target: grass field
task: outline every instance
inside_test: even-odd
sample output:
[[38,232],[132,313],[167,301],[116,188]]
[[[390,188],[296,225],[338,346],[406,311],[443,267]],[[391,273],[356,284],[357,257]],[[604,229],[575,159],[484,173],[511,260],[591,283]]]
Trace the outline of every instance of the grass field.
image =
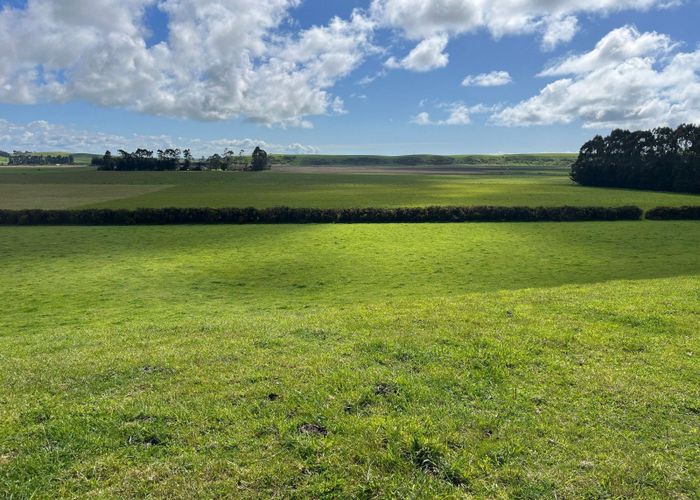
[[633,204],[645,208],[663,205],[700,205],[700,196],[627,190],[579,187],[569,180],[565,170],[546,175],[527,174],[517,175],[459,175],[324,173],[305,174],[275,172],[251,173],[229,172],[101,172],[86,168],[58,169],[35,169],[0,170],[0,208],[75,208],[94,207],[129,208],[175,206],[184,207],[262,207],[281,206],[326,208],[419,206],[434,205],[522,205],[528,206],[591,205],[614,206]]
[[404,168],[408,166],[423,168],[454,166],[466,166],[488,168],[495,170],[509,170],[520,171],[533,170],[537,171],[568,170],[578,155],[567,153],[547,153],[543,154],[480,155],[450,155],[446,156],[432,155],[387,156],[365,155],[272,155],[272,161],[277,165],[306,166],[344,166],[348,167],[359,166],[374,166]]
[[691,222],[633,222],[627,223],[188,227],[0,228],[0,298],[4,309],[0,332],[0,487],[6,497],[99,496],[103,497],[324,496],[631,497],[695,498],[700,488],[700,340],[697,329],[700,312],[700,223]]
[[[483,224],[88,227],[0,227],[0,471],[0,498],[94,497],[280,497],[675,498],[696,498],[700,487],[700,222],[636,222]],[[324,173],[98,172],[88,168],[0,169],[0,208],[220,206],[380,207],[434,205],[699,205],[698,196],[577,187],[561,169],[545,173],[532,164],[516,175],[465,175]]]

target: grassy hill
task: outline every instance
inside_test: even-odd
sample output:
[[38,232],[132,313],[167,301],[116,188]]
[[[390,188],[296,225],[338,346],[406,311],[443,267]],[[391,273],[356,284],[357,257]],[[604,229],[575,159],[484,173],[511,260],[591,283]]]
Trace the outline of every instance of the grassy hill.
[[700,463],[697,444],[699,400],[697,313],[700,308],[700,226],[696,222],[628,223],[192,227],[0,228],[0,300],[5,308],[0,328],[0,490],[10,497],[346,497],[533,497],[692,498],[700,488]]
[[[0,493],[10,498],[104,497],[495,498],[694,498],[700,489],[700,392],[698,316],[700,300],[700,222],[635,222],[234,226],[0,227],[0,366]],[[579,187],[558,170],[533,174],[539,163],[522,172],[470,175],[248,172],[100,172],[90,167],[5,169],[0,172],[0,208],[219,206],[411,206],[432,204],[557,205],[700,205],[700,196]]]
[[[90,165],[93,157],[98,155],[87,153],[74,153],[59,151],[43,151],[39,152],[33,152],[34,154],[39,155],[62,156],[68,156],[72,154],[74,157],[74,161],[76,165]],[[0,155],[0,165],[6,165],[8,162],[8,157]]]
[[[512,169],[516,171],[528,169],[543,170],[568,170],[578,155],[565,153],[548,153],[544,154],[482,155],[415,155],[393,156],[365,155],[299,155],[271,154],[272,165],[305,167],[326,166],[367,167],[391,167],[404,169],[413,167],[428,168],[467,167],[475,167],[489,169]],[[47,152],[36,152],[36,154],[66,155],[73,154],[77,165],[89,165],[93,157],[102,155],[86,153]],[[0,157],[0,164],[7,161]]]
[[523,155],[455,155],[451,156],[429,155],[386,156],[366,155],[273,155],[273,160],[275,164],[294,166],[356,166],[407,167],[437,167],[460,166],[473,166],[497,168],[509,167],[517,169],[521,169],[525,167],[541,169],[568,169],[575,160],[577,155],[571,154],[525,154]]

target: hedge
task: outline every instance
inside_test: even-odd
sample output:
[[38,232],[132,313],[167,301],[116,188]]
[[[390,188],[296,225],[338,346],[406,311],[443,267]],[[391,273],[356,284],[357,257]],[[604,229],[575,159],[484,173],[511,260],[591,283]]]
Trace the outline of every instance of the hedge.
[[657,207],[647,211],[646,218],[652,220],[700,220],[700,206],[683,206],[681,207]]
[[434,207],[322,209],[278,207],[258,209],[254,208],[162,208],[129,210],[117,209],[49,210],[0,210],[0,225],[153,225],[176,224],[293,224],[316,223],[419,223],[442,222],[546,222],[641,220],[643,210],[635,206],[615,207],[489,207],[458,207],[436,206]]

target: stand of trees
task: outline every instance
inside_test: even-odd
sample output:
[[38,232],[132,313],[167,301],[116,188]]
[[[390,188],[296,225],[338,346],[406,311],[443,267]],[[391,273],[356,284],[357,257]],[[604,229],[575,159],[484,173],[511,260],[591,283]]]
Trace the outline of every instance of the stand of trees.
[[185,170],[195,171],[210,170],[228,170],[249,171],[264,170],[269,168],[269,157],[265,151],[257,147],[253,153],[250,164],[242,149],[238,154],[230,150],[226,150],[223,155],[215,154],[207,158],[194,159],[190,149],[173,149],[157,150],[156,154],[150,150],[140,148],[133,152],[119,150],[119,155],[114,157],[109,150],[101,157],[93,158],[92,165],[97,166],[99,170],[132,171],[162,171]]
[[28,152],[14,151],[12,154],[7,156],[9,165],[52,165],[57,164],[66,165],[70,165],[74,164],[74,159],[73,155],[62,155],[40,154]]
[[607,137],[597,136],[582,146],[577,160],[572,167],[570,178],[581,185],[700,193],[700,126],[686,124],[674,129],[664,127],[646,131],[615,130]]

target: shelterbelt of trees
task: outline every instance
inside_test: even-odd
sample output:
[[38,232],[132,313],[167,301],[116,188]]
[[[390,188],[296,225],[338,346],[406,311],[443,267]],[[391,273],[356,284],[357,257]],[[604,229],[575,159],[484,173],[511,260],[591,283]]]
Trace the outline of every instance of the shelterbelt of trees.
[[73,165],[75,160],[73,155],[61,154],[41,154],[29,152],[14,151],[11,155],[1,151],[0,156],[8,157],[8,165],[53,165],[57,164],[64,165]]
[[237,154],[230,150],[226,150],[223,155],[215,154],[207,158],[194,159],[190,149],[173,149],[157,150],[156,154],[150,150],[140,148],[133,152],[119,150],[119,156],[113,156],[109,150],[101,157],[93,158],[92,165],[97,166],[99,170],[118,171],[139,171],[206,170],[240,170],[257,171],[269,169],[269,158],[266,152],[257,146],[250,157],[243,156],[243,149]]
[[572,166],[571,179],[582,185],[669,191],[692,193],[700,193],[700,125],[684,124],[675,129],[663,127],[647,131],[631,131],[618,129],[606,137],[596,136],[581,148],[578,159]]

